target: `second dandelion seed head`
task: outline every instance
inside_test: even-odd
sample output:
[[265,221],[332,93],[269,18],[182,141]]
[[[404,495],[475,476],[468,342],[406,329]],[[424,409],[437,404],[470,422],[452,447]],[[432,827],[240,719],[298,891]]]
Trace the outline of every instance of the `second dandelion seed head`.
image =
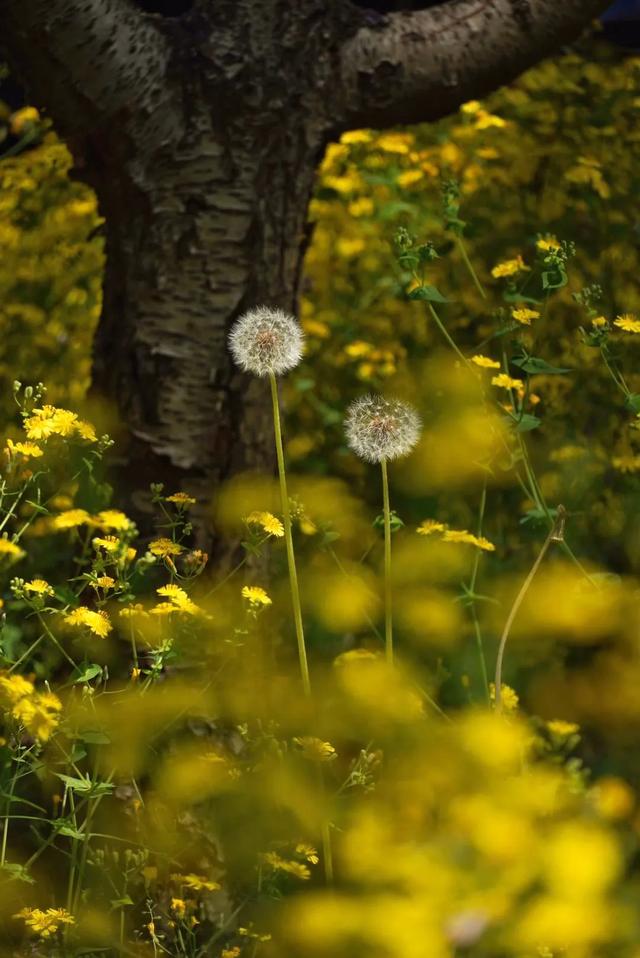
[[400,458],[409,454],[418,441],[420,435],[421,421],[417,413],[410,404],[396,399],[387,399],[381,396],[373,395],[362,397],[354,401],[348,409],[345,425],[346,436],[349,446],[360,458],[373,463]]
[[302,356],[304,341],[304,336],[299,323],[294,317],[277,308],[262,306],[250,310],[239,317],[234,324],[229,335],[229,346],[235,363],[243,370],[259,376],[266,376],[270,374],[281,375],[298,365]]

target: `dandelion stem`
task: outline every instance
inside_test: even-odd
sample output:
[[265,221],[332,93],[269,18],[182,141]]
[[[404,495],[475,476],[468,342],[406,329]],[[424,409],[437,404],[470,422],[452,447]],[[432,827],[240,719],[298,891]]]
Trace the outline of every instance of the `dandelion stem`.
[[385,617],[385,653],[388,663],[393,663],[393,636],[392,613],[391,572],[391,519],[387,463],[387,459],[382,459],[381,464],[383,495],[384,529],[384,595]]
[[300,598],[293,542],[283,445],[277,380],[273,372],[269,373],[273,409],[274,429],[282,508],[290,586],[300,666],[304,692],[308,697],[311,693],[311,689],[302,618]]
[[456,234],[455,241],[467,269],[474,283],[482,298],[486,300],[486,293],[481,283],[469,258],[467,252],[462,236]]
[[556,512],[556,519],[545,540],[540,551],[518,593],[510,611],[502,633],[497,656],[495,678],[495,703],[496,711],[501,712],[502,669],[505,647],[515,618],[525,596],[552,541],[562,542],[564,534],[564,522],[566,514],[564,507],[559,505]]

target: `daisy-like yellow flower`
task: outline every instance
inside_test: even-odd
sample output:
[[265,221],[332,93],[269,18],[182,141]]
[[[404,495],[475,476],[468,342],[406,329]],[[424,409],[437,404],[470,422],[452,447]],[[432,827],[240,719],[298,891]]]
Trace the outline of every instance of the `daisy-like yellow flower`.
[[297,843],[295,850],[296,854],[303,856],[308,861],[312,864],[317,864],[319,861],[318,851],[312,846],[305,843]]
[[523,389],[523,384],[522,380],[511,377],[504,373],[502,373],[492,377],[491,383],[497,387],[509,389]]
[[481,130],[487,129],[492,127],[503,128],[507,126],[507,121],[497,115],[488,112],[483,109],[477,112],[475,123],[476,129]]
[[184,886],[196,891],[200,891],[204,890],[211,891],[218,890],[222,887],[218,882],[212,881],[203,876],[191,873],[187,874],[178,874],[171,874],[172,880]]
[[109,634],[112,629],[111,623],[107,613],[101,610],[95,611],[81,605],[68,614],[64,618],[64,622],[68,625],[75,627],[86,627],[97,636],[104,638]]
[[118,510],[109,509],[102,511],[93,517],[93,522],[97,525],[106,530],[124,531],[128,530],[132,527],[133,523],[125,514]]
[[183,492],[178,492],[166,497],[164,501],[173,503],[181,508],[185,508],[196,503],[196,499]]
[[[519,702],[519,698],[515,690],[506,684],[502,684],[501,689],[501,705],[504,712],[511,713],[515,712],[517,710]],[[495,704],[495,683],[490,683],[490,698],[492,703]]]
[[31,696],[20,699],[12,709],[12,714],[24,727],[30,734],[42,742],[47,742],[59,722],[59,714],[62,708],[62,704],[56,695],[50,692],[34,692]]
[[530,325],[532,319],[537,319],[540,315],[539,311],[523,306],[521,306],[516,308],[512,309],[511,316],[518,322],[524,325]]
[[268,852],[261,856],[264,864],[270,867],[275,871],[281,871],[292,875],[301,880],[308,880],[311,876],[311,872],[307,866],[299,862],[292,860],[284,859],[275,852]]
[[7,538],[1,536],[0,541],[0,560],[6,558],[11,564],[18,561],[25,557],[26,553],[16,544],[12,542]]
[[104,589],[109,589],[115,587],[115,580],[110,576],[106,575],[102,575],[95,580],[95,584]]
[[64,511],[55,516],[51,521],[52,528],[56,530],[65,530],[75,528],[91,521],[91,517],[86,510],[78,508]]
[[295,737],[293,740],[300,748],[304,757],[311,760],[324,762],[333,760],[337,755],[336,751],[332,744],[319,738],[311,736]]
[[[190,614],[195,614],[199,611],[197,605],[191,600],[183,589],[174,584],[169,584],[155,589],[158,595],[168,598],[173,607],[173,611],[178,611]],[[152,612],[156,612],[153,608]]]
[[17,453],[27,458],[40,458],[43,454],[43,450],[39,446],[32,442],[13,442],[10,438],[7,441],[7,451],[10,455],[14,455]]
[[640,321],[632,314],[626,313],[618,316],[614,321],[613,325],[623,330],[623,331],[636,334],[640,332]]
[[608,324],[606,317],[602,316],[597,316],[591,320],[592,326],[596,328],[605,328]]
[[536,248],[541,251],[546,252],[550,252],[558,250],[561,248],[560,244],[556,237],[548,233],[547,235],[538,237],[536,241]]
[[531,269],[524,262],[520,254],[514,258],[499,263],[491,270],[491,275],[495,278],[509,277],[523,271],[528,271]]
[[452,543],[456,543],[469,544],[485,551],[495,551],[495,545],[484,537],[475,535],[465,530],[456,530],[446,529],[442,535],[442,541]]
[[162,558],[180,555],[184,550],[184,546],[167,538],[163,537],[152,541],[149,545],[149,550],[152,554]]
[[10,709],[19,701],[23,698],[34,694],[34,687],[32,682],[20,675],[4,672],[0,672],[0,706],[4,709]]
[[68,410],[47,405],[41,408],[34,409],[30,417],[26,419],[24,424],[27,438],[31,440],[46,439],[53,435],[66,437],[72,434],[76,428],[78,418],[76,414]]
[[178,919],[183,919],[185,916],[187,908],[187,903],[183,899],[179,898],[172,897],[171,900],[171,907],[170,905],[172,911]]
[[471,361],[480,368],[491,369],[499,369],[501,363],[481,354],[477,354],[471,357]]
[[579,725],[575,723],[562,720],[550,720],[546,722],[547,729],[553,736],[562,739],[566,739],[579,732]]
[[25,583],[24,590],[27,592],[42,596],[53,595],[55,590],[43,579],[35,579]]
[[265,511],[254,511],[244,520],[250,525],[258,525],[269,535],[276,537],[284,537],[284,528],[282,522],[277,517],[270,513]]
[[260,587],[254,586],[244,586],[242,589],[242,596],[248,600],[253,605],[260,605],[267,606],[272,604],[272,601],[266,591]]
[[52,937],[61,925],[70,925],[75,923],[75,918],[63,908],[42,910],[37,908],[26,907],[12,917],[24,920],[26,926],[34,933],[45,939]]
[[445,524],[433,519],[426,519],[418,526],[416,531],[421,535],[426,536],[445,531],[446,527]]

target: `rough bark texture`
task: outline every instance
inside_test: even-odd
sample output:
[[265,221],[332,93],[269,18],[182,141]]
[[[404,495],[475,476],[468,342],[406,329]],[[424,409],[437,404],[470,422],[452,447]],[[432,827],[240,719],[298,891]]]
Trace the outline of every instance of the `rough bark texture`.
[[307,234],[306,212],[316,166],[329,139],[348,127],[434,119],[504,81],[573,36],[606,4],[599,0],[455,0],[425,11],[385,15],[357,8],[345,0],[195,0],[181,17],[164,18],[146,13],[127,0],[0,0],[0,30],[10,60],[27,82],[34,102],[47,108],[76,155],[78,170],[95,187],[107,225],[107,266],[103,315],[95,347],[95,387],[115,402],[131,436],[128,471],[133,485],[142,488],[153,480],[190,488],[205,499],[218,481],[241,469],[270,466],[271,427],[265,382],[250,381],[232,368],[224,340],[231,322],[243,309],[261,302],[293,310]]

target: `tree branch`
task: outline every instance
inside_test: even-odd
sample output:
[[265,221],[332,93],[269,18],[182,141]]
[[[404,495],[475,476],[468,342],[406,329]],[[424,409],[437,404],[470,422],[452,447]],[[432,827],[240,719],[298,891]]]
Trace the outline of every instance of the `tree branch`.
[[453,111],[463,102],[480,97],[514,78],[530,66],[576,37],[594,17],[609,5],[608,0],[453,0],[437,7],[412,13],[400,12],[382,17],[377,24],[363,27],[343,45],[340,64],[343,110],[343,128],[362,126],[382,126],[435,120]]
[[170,55],[169,43],[147,16],[126,0],[0,0],[1,41],[10,64],[24,80],[35,103],[48,109],[66,134],[87,133],[98,123],[135,114],[138,124],[141,117],[161,117],[163,104],[167,97],[166,71]]

